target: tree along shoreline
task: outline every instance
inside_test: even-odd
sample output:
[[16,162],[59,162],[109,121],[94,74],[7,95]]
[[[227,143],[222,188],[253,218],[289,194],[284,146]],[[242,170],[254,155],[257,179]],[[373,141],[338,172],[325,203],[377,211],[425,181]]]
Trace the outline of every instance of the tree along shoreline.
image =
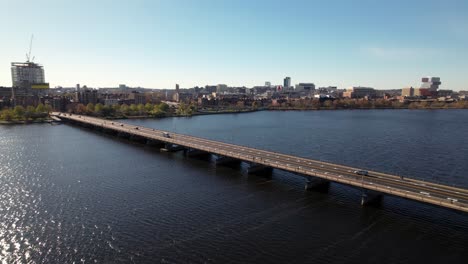
[[29,106],[25,107],[21,106],[17,106],[12,109],[8,108],[0,110],[0,124],[22,124],[37,123],[41,123],[50,121],[48,113],[51,111],[51,107],[48,105],[39,104],[37,107]]
[[[319,102],[315,101],[297,102],[293,105],[274,106],[262,107],[230,107],[221,109],[214,108],[198,110],[195,105],[182,103],[175,109],[164,103],[156,104],[123,105],[107,106],[100,104],[89,104],[86,106],[79,104],[69,112],[75,114],[86,115],[110,119],[144,119],[174,117],[188,117],[198,115],[227,114],[238,113],[248,113],[258,111],[309,111],[352,110],[399,110],[403,109],[410,110],[434,110],[457,109],[468,109],[468,101],[460,101],[456,103],[432,102],[412,102],[408,104],[397,102],[390,102],[390,104],[377,104],[371,101],[347,101],[343,100]],[[26,124],[50,122],[51,120],[47,115],[51,110],[50,106],[39,104],[36,108],[29,106],[25,108],[21,106],[17,106],[12,109],[4,109],[0,111],[0,124]]]

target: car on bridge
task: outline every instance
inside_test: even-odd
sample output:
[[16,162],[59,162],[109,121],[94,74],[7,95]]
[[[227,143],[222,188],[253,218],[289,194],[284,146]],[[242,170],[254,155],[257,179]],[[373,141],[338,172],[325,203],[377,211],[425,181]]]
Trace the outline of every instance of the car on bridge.
[[368,171],[364,170],[357,170],[355,171],[354,172],[354,173],[359,175],[368,176]]
[[165,132],[162,133],[163,137],[170,138],[170,137],[169,133]]

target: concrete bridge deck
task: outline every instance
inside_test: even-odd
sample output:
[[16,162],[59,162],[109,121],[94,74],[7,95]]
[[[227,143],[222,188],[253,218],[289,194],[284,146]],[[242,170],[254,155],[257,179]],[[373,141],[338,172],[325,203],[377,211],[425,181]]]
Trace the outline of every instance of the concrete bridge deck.
[[[230,158],[246,162],[253,165],[260,165],[270,168],[274,168],[298,174],[307,178],[309,183],[311,179],[320,179],[327,182],[335,182],[361,188],[370,195],[363,194],[362,200],[363,204],[375,194],[388,194],[422,202],[436,205],[461,211],[468,212],[468,189],[455,187],[439,184],[373,171],[368,171],[368,175],[359,175],[355,173],[359,168],[330,163],[263,150],[211,140],[149,128],[127,124],[120,122],[79,115],[54,112],[50,114],[65,121],[69,121],[83,125],[95,127],[139,137],[148,140],[160,142],[178,149],[182,148],[210,153],[226,158]],[[168,133],[169,137],[163,134]]]

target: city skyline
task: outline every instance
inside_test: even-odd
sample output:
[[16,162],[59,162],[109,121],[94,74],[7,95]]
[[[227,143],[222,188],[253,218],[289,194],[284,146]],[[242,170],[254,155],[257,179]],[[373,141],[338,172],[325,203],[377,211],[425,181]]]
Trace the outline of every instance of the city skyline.
[[461,1],[424,1],[377,3],[370,1],[325,3],[316,1],[294,1],[288,5],[280,1],[257,1],[253,3],[246,1],[227,2],[211,1],[119,2],[104,1],[97,3],[90,1],[71,2],[63,1],[47,1],[35,3],[1,1],[0,30],[4,39],[0,53],[0,86],[11,86],[10,62],[26,60],[30,35],[35,34],[32,52],[36,62],[44,65],[46,80],[53,86],[73,87],[77,82],[92,87],[113,87],[121,83],[136,87],[174,89],[176,83],[188,87],[222,83],[231,86],[258,86],[268,81],[274,84],[282,84],[284,76],[291,76],[291,83],[312,82],[319,86],[335,85],[341,88],[352,86],[365,86],[380,89],[400,89],[407,86],[419,87],[421,76],[439,76],[444,80],[441,89],[466,90],[463,78],[468,66],[468,3]]

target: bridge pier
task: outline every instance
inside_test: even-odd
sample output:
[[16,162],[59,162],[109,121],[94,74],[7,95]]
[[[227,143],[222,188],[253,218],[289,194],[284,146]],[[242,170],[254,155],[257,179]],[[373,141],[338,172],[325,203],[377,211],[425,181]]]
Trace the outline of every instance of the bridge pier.
[[307,178],[306,176],[305,189],[305,190],[309,190],[313,189],[320,190],[328,190],[328,189],[330,185],[330,181],[314,177],[312,177],[308,176]]
[[254,163],[250,163],[248,168],[247,171],[248,174],[256,174],[266,176],[271,176],[273,169],[272,167],[267,166],[260,164]]
[[369,190],[364,190],[361,196],[361,206],[372,205],[379,204],[381,201],[383,197],[382,193],[377,192]]
[[164,152],[174,152],[178,151],[185,150],[185,147],[170,143],[165,143],[165,144],[164,148],[159,149]]

